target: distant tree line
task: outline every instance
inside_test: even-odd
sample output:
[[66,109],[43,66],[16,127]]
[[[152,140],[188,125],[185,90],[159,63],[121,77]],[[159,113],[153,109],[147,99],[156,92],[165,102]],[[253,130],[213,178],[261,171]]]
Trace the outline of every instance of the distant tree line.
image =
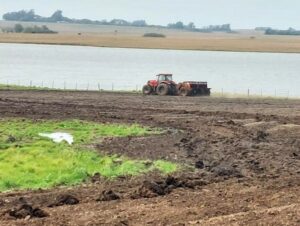
[[167,25],[169,26],[166,27],[173,29],[182,29],[191,30],[195,30],[196,28],[196,27],[193,22],[192,22],[187,25],[186,26],[183,22],[179,21],[175,23],[171,23]]
[[228,33],[232,32],[231,27],[231,25],[229,24],[224,24],[222,25],[210,25],[210,26],[199,29],[197,29],[198,31],[205,32],[228,32]]
[[35,14],[34,10],[25,11],[27,10],[22,10],[15,12],[10,12],[3,15],[3,19],[9,21],[20,21],[35,22],[70,23],[85,24],[108,25],[124,26],[145,27],[151,27],[166,28],[184,30],[199,32],[231,32],[230,24],[218,25],[212,25],[207,27],[201,28],[196,28],[195,24],[192,22],[186,25],[180,21],[175,23],[171,23],[166,26],[152,25],[148,25],[145,20],[138,20],[131,22],[121,19],[114,19],[110,21],[104,20],[98,21],[100,20],[80,19],[72,19],[63,16],[63,12],[60,10],[58,10],[49,17],[43,17]]
[[256,27],[255,30],[258,31],[264,31],[264,32],[269,29],[271,29],[271,27]]
[[125,21],[127,20],[118,19],[114,19],[110,21],[102,20],[103,21],[84,19],[72,19],[63,16],[63,13],[60,9],[55,12],[49,17],[43,17],[35,14],[34,10],[25,11],[27,10],[22,10],[20,11],[14,12],[10,12],[3,15],[3,19],[9,21],[14,21],[35,22],[46,22],[53,23],[64,22],[68,23],[89,24],[111,25],[126,26],[131,26],[142,27],[147,26],[147,24],[145,20],[138,20],[131,22]]
[[230,24],[216,25],[211,25],[207,27],[200,28],[196,28],[195,24],[192,22],[188,23],[190,24],[185,25],[183,22],[180,21],[176,23],[171,23],[166,27],[173,29],[181,29],[190,31],[205,32],[209,33],[210,32],[232,32]]
[[290,28],[286,30],[278,30],[270,28],[266,30],[265,33],[267,35],[300,35],[300,31],[292,28]]
[[45,25],[41,26],[31,26],[23,27],[21,24],[17,24],[13,27],[15,28],[2,28],[2,32],[9,33],[39,33],[54,34],[58,32],[56,32],[51,30],[46,26]]

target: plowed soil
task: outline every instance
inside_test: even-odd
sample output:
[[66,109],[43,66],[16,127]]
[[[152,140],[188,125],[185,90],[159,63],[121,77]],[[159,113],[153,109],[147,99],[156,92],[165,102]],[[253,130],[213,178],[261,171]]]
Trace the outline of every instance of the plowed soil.
[[34,119],[81,119],[99,122],[128,123],[138,123],[149,126],[164,128],[167,132],[161,135],[145,137],[112,138],[96,141],[94,145],[100,153],[120,154],[139,159],[164,159],[182,164],[186,169],[171,176],[154,173],[137,177],[121,177],[111,181],[96,175],[81,185],[70,188],[63,187],[46,190],[13,192],[0,194],[0,225],[7,225],[300,225],[300,100],[229,99],[194,97],[173,97],[143,96],[137,94],[86,92],[14,91],[0,91],[0,117],[22,117]]

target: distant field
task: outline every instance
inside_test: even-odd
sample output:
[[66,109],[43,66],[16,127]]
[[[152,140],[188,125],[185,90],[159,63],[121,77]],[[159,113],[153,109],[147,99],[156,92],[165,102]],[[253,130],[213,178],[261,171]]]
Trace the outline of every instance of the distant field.
[[[237,34],[211,33],[200,33],[158,28],[145,28],[125,27],[109,26],[91,25],[42,23],[46,25],[52,30],[58,31],[60,34],[8,34],[0,33],[0,43],[27,43],[48,44],[79,45],[105,47],[136,48],[170,49],[189,50],[203,50],[226,51],[244,51],[267,52],[281,52],[300,53],[300,37],[292,36],[266,36],[259,32],[244,30],[239,30]],[[141,37],[146,33],[154,33],[166,34],[166,38],[149,38]],[[0,27],[12,27],[17,22],[12,22],[0,21]],[[23,25],[31,26],[33,23],[23,23]],[[36,24],[41,25],[41,23],[35,23]]]

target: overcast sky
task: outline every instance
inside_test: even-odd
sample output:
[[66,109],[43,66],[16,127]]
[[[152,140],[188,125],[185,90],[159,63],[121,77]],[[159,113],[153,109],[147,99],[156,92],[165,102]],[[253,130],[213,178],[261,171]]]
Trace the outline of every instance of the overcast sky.
[[170,22],[183,21],[184,23],[193,22],[199,27],[212,24],[217,24],[230,23],[233,28],[253,28],[257,26],[268,26],[276,28],[285,28],[292,27],[300,29],[300,0],[84,0],[0,0],[0,12],[1,18],[5,12],[23,9],[35,9],[36,13],[43,16],[50,16],[55,10],[60,9],[64,11],[64,15],[71,18],[85,18],[98,20],[107,19],[120,18],[128,20],[144,19],[150,24],[158,24],[165,25]]

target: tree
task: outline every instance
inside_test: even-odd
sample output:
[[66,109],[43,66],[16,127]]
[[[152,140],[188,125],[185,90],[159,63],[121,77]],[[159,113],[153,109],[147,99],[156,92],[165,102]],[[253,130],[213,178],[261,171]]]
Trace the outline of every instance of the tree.
[[20,24],[16,24],[14,28],[14,31],[17,33],[22,33],[24,31],[24,27]]
[[57,10],[57,11],[53,13],[53,14],[49,19],[54,22],[64,21],[63,12],[61,10]]
[[196,27],[194,23],[192,22],[190,22],[187,26],[188,29],[190,30],[194,30]]
[[125,26],[130,26],[131,25],[128,21],[121,19],[114,19],[109,22],[110,25]]
[[170,23],[172,24],[168,24],[168,28],[179,29],[184,29],[184,25],[183,22],[179,21],[178,22],[174,24]]
[[227,31],[227,32],[231,31],[231,25],[229,24],[223,24],[225,25],[221,25],[221,31]]
[[271,29],[272,28],[268,29],[265,32],[266,35],[300,35],[300,31],[296,30],[292,28],[290,28],[287,30],[281,30]]
[[180,21],[175,24],[175,28],[179,29],[183,29],[184,27],[184,26],[183,22]]
[[22,11],[8,13],[4,14],[3,17],[4,20],[15,21],[35,21],[35,17],[36,17],[34,10],[24,11],[26,10],[20,10]]
[[147,24],[145,20],[137,20],[132,22],[132,26],[140,27],[144,27],[148,25]]

